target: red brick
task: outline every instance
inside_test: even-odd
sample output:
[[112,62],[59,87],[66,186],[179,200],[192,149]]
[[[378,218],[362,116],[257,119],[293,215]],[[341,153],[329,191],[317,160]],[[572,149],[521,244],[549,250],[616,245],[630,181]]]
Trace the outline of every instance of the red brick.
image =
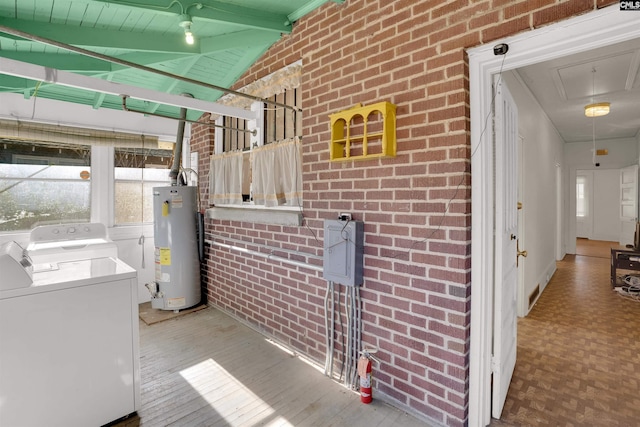
[[574,0],[572,1],[563,2],[533,13],[533,27],[535,28],[563,19],[589,11],[593,9],[593,0]]
[[518,33],[526,29],[530,28],[530,20],[529,16],[522,16],[509,21],[500,23],[499,26],[486,29],[482,31],[482,42],[487,43],[499,38]]
[[[330,2],[298,21],[291,34],[282,38],[233,85],[238,88],[302,58],[304,226],[300,227],[269,226],[233,221],[206,221],[207,233],[251,250],[271,250],[273,254],[305,262],[302,252],[314,255],[305,261],[321,267],[323,221],[344,209],[365,222],[365,282],[361,290],[364,307],[363,336],[366,343],[380,348],[380,357],[385,363],[377,374],[379,390],[444,425],[464,425],[468,421],[466,384],[468,372],[470,304],[470,174],[469,67],[464,48],[521,32],[616,2],[609,0],[554,1],[460,0],[444,3],[440,0],[377,2],[351,0],[340,5]],[[319,272],[210,247],[205,272],[209,302],[270,334],[302,353],[321,362],[323,355],[323,300],[326,283]],[[370,103],[384,100],[397,104],[397,157],[362,161],[330,162],[328,158],[330,134],[328,115],[359,103]],[[208,170],[214,132],[208,127],[193,125],[191,146],[200,153],[200,188],[203,204],[208,202]],[[424,345],[427,351],[415,351]]]

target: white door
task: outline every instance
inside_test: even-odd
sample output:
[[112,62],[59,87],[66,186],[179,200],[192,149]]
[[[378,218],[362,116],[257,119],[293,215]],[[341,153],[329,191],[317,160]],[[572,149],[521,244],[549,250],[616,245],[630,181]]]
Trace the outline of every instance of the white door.
[[619,243],[623,246],[634,243],[634,235],[638,218],[638,165],[635,165],[620,169],[620,223],[621,221]]
[[493,373],[492,388],[492,417],[500,418],[516,362],[517,304],[517,284],[518,277],[516,264],[517,250],[518,215],[517,211],[518,177],[517,165],[518,159],[517,151],[518,137],[518,116],[516,104],[504,83],[498,76],[494,81],[496,87],[494,132],[495,142],[496,221],[495,240],[495,273],[492,369]]

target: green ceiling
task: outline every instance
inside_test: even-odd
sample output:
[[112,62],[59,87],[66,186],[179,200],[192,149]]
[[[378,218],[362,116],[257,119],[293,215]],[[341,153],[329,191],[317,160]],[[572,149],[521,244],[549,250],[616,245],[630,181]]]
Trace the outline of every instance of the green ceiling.
[[[342,4],[342,0],[181,0],[0,0],[0,56],[5,58],[164,93],[177,94],[190,93],[198,100],[215,101],[222,95],[222,91],[92,57],[42,42],[46,39],[122,60],[219,87],[229,87],[275,42],[292,30],[292,23],[329,1]],[[26,99],[34,96],[90,105],[96,108],[122,109],[121,97],[3,74],[0,70],[0,92],[22,93]],[[141,100],[129,100],[128,108],[174,117],[178,115],[178,108]],[[180,15],[191,16],[191,26],[196,42],[192,45],[186,44]],[[27,33],[40,41],[21,38],[1,27]],[[189,119],[196,119],[202,112],[190,110]]]

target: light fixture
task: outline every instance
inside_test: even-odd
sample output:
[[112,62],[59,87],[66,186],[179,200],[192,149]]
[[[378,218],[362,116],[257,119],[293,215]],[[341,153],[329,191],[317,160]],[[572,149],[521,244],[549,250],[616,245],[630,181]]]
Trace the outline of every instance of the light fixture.
[[598,117],[603,116],[609,114],[610,110],[610,102],[602,102],[600,103],[595,103],[584,106],[584,110],[585,116],[590,117]]
[[179,26],[183,28],[185,36],[185,40],[187,44],[192,45],[194,44],[194,37],[191,28],[192,23],[191,16],[187,14],[184,14],[179,16]]
[[592,92],[591,103],[585,106],[584,109],[585,116],[590,117],[598,117],[607,115],[610,111],[610,102],[603,102],[595,103],[595,82],[596,70],[594,66],[592,69]]
[[586,105],[584,108],[585,116],[592,118],[592,141],[593,145],[592,152],[592,161],[595,167],[601,166],[596,160],[596,156],[600,155],[599,150],[596,149],[596,123],[595,118],[607,115],[610,111],[610,102],[605,102],[595,103],[595,97],[596,93],[595,88],[595,82],[596,70],[594,66],[592,69],[592,95],[591,104]]

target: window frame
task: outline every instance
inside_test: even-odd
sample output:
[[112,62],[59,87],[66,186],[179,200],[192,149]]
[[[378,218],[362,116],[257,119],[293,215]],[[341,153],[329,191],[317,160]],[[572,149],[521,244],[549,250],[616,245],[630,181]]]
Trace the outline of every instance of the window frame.
[[[588,190],[589,180],[587,176],[583,175],[578,175],[576,178],[576,217],[580,219],[585,219],[590,216],[589,205],[589,197]],[[582,206],[582,210],[578,209]],[[580,186],[581,188],[582,191],[580,191]]]
[[[303,219],[303,206],[282,206],[266,207],[262,205],[256,205],[251,202],[246,202],[241,205],[220,205],[210,206],[206,211],[206,217],[210,219],[219,220],[242,221],[293,226],[301,226]],[[255,129],[256,134],[251,136],[251,145],[248,152],[256,148],[264,145],[265,119],[265,108],[263,102],[252,102],[251,109],[256,115],[255,121],[250,121],[249,129]],[[224,116],[218,116],[215,120],[216,127],[214,131],[214,154],[222,154],[224,150],[223,132],[221,127],[224,126]],[[295,89],[296,93],[301,97],[301,84],[291,84],[291,89]],[[302,117],[296,114],[296,121],[299,125],[298,133],[302,134]],[[289,67],[297,67],[301,69],[301,60],[280,71],[289,72]],[[273,96],[274,94],[257,93],[256,96],[261,96],[266,99]],[[267,80],[273,76],[267,76],[262,80]],[[296,78],[300,79],[301,71]]]
[[[117,239],[136,238],[140,236],[140,230],[142,226],[144,234],[153,234],[153,222],[148,222],[121,224],[115,224],[115,147],[104,145],[90,145],[91,159],[90,166],[91,170],[90,189],[90,222],[96,222],[103,223],[110,231],[110,237]],[[26,242],[31,230],[0,231],[0,241],[12,240]],[[185,156],[184,153],[189,153],[190,149],[189,139],[185,137],[183,156],[185,169],[190,169],[191,156]],[[33,156],[37,157],[48,158],[47,156]]]

